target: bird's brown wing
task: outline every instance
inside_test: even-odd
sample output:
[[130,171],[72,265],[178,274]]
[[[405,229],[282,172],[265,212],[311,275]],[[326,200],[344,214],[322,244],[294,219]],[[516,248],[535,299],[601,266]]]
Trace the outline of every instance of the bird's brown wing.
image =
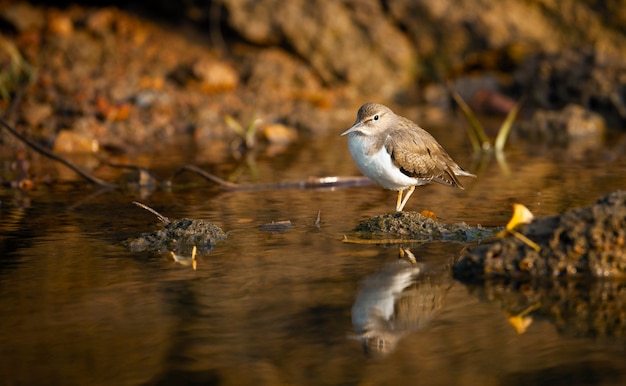
[[393,135],[388,135],[385,144],[385,148],[391,156],[393,162],[402,172],[408,176],[425,180],[430,180],[438,183],[455,187],[463,188],[453,170],[460,168],[451,158],[436,140],[427,132],[420,128],[402,128],[395,128]]

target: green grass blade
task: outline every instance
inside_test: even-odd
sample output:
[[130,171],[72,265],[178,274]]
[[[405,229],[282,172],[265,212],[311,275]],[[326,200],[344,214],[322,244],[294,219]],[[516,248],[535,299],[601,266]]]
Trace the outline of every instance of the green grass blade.
[[246,134],[245,131],[241,125],[235,118],[228,114],[224,114],[224,120],[227,126],[236,133],[239,137],[244,138]]
[[474,152],[479,152],[486,148],[492,147],[491,146],[489,139],[485,133],[485,131],[476,116],[471,109],[456,90],[451,85],[449,88],[452,96],[470,123],[471,130],[468,130],[468,135],[470,138]]

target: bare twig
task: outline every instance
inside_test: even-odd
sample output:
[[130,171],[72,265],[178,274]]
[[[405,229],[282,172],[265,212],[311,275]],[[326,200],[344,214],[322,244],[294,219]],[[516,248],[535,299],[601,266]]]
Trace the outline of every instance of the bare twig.
[[231,191],[255,191],[266,190],[289,189],[308,189],[338,187],[350,187],[368,185],[374,183],[365,177],[359,176],[354,176],[342,177],[338,176],[326,177],[312,177],[302,180],[262,184],[239,184],[230,182],[205,171],[194,165],[185,165],[176,171],[170,180],[187,170],[197,174],[210,181],[215,183],[224,190]]
[[55,154],[38,144],[30,140],[11,127],[5,120],[0,118],[0,125],[2,126],[13,135],[26,144],[31,148],[41,154],[64,165],[72,170],[88,181],[99,186],[107,188],[117,188],[117,185],[112,184],[91,175],[69,161]]
[[407,243],[423,243],[427,240],[407,239],[349,239],[345,234],[342,242],[346,243],[357,244],[361,244],[372,245],[370,244],[379,245],[400,244]]
[[155,210],[149,207],[148,206],[137,201],[133,201],[132,203],[152,213],[157,216],[157,218],[165,225],[169,225],[170,221],[167,217],[162,215]]

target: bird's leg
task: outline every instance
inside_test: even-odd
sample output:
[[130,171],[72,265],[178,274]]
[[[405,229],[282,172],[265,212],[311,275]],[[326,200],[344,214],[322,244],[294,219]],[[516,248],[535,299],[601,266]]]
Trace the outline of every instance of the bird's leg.
[[398,192],[396,208],[396,211],[401,211],[402,196],[403,190],[399,190]]
[[411,196],[415,189],[415,186],[411,186],[408,190],[404,196],[400,205],[399,204],[399,208],[397,205],[397,211],[402,211],[402,210],[406,204],[410,196]]

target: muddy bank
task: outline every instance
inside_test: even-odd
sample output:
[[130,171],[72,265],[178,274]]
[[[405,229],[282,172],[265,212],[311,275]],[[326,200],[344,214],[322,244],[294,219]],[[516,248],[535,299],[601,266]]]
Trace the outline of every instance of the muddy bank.
[[[6,117],[32,138],[56,150],[76,153],[133,152],[150,150],[188,138],[200,148],[209,149],[214,160],[250,143],[241,129],[250,127],[256,142],[290,144],[299,139],[295,133],[320,134],[338,130],[353,119],[354,109],[370,98],[385,103],[419,103],[448,108],[450,97],[437,86],[444,80],[479,74],[496,74],[494,85],[479,83],[478,89],[460,90],[468,100],[493,86],[492,95],[506,94],[515,100],[525,93],[532,103],[543,108],[559,108],[574,102],[624,123],[624,66],[619,59],[626,54],[626,39],[621,30],[626,20],[613,3],[592,7],[581,1],[568,1],[566,6],[548,2],[500,1],[484,0],[479,7],[473,2],[398,1],[388,4],[372,0],[343,2],[303,1],[290,2],[225,0],[212,2],[158,3],[146,7],[134,2],[132,13],[113,7],[67,6],[66,2],[50,3],[7,2],[0,4],[2,70],[0,107]],[[2,145],[18,149],[22,146],[1,132]]]
[[454,276],[462,280],[468,280],[492,277],[617,277],[622,278],[626,277],[626,191],[616,191],[601,198],[592,205],[567,212],[561,215],[535,219],[532,223],[518,229],[521,233],[537,244],[541,249],[537,251],[517,238],[513,237],[503,238],[491,243],[469,247],[462,253],[458,262],[453,266]]

